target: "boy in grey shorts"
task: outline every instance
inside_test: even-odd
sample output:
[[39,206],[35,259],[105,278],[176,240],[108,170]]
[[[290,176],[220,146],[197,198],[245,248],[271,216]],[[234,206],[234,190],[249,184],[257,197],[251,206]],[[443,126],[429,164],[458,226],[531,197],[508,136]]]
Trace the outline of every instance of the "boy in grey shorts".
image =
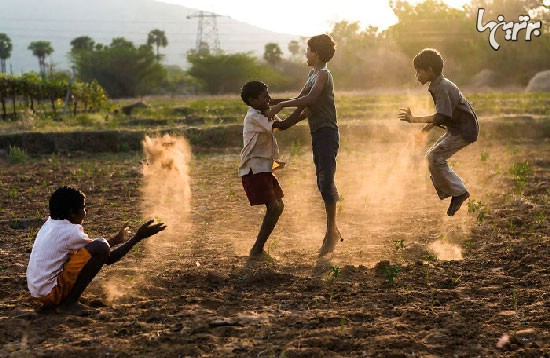
[[425,49],[416,55],[413,61],[417,79],[423,85],[430,81],[428,89],[434,101],[436,113],[429,116],[413,116],[409,108],[401,109],[398,116],[400,120],[412,123],[427,123],[421,130],[427,133],[435,125],[448,129],[446,133],[427,151],[426,155],[433,184],[441,200],[452,197],[447,214],[452,217],[460,208],[463,203],[470,195],[459,176],[449,167],[447,160],[455,153],[477,140],[479,127],[476,114],[470,103],[466,100],[456,85],[442,75],[443,60],[439,52],[434,49]]

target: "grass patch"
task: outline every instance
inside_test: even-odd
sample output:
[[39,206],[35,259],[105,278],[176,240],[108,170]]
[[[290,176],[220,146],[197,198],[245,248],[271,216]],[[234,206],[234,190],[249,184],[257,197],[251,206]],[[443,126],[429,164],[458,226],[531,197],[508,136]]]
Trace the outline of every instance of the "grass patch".
[[510,167],[509,171],[513,178],[514,183],[516,191],[520,195],[527,184],[528,177],[532,170],[529,162],[524,162],[522,163],[515,163]]
[[14,146],[10,146],[8,152],[8,161],[13,164],[17,164],[26,162],[29,158],[29,156],[24,149]]

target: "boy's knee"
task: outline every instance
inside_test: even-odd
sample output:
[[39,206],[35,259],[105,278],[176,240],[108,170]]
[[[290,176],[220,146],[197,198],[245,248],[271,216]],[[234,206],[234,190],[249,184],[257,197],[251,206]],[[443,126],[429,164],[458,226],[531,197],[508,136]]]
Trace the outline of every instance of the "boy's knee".
[[267,210],[269,215],[276,216],[278,216],[277,217],[281,215],[284,209],[284,204],[282,200],[276,200],[269,204]]
[[446,161],[444,157],[443,157],[435,151],[429,151],[426,153],[426,157],[425,157],[427,161],[429,166],[445,165]]
[[94,241],[86,246],[87,251],[88,251],[92,257],[100,257],[105,259],[105,260],[109,257],[110,253],[110,247],[108,243],[104,240],[100,239],[98,239]]

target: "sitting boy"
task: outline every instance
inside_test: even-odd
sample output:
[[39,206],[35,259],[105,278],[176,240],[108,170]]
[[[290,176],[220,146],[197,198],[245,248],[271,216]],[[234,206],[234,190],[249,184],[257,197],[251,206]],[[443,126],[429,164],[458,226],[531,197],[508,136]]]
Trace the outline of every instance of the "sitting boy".
[[[244,190],[251,205],[266,205],[266,213],[259,233],[250,253],[250,257],[260,257],[265,254],[264,245],[275,226],[284,208],[282,199],[284,194],[276,178],[272,173],[273,169],[281,165],[277,160],[279,155],[279,150],[276,139],[273,133],[273,128],[287,129],[284,124],[277,116],[274,121],[270,120],[265,116],[265,112],[269,110],[270,98],[267,85],[259,81],[251,81],[242,86],[241,97],[246,104],[250,106],[244,119],[243,130],[243,146],[239,170]],[[306,116],[296,111],[286,120],[290,122],[299,119],[304,119]]]
[[[97,274],[104,264],[113,264],[126,255],[133,246],[142,240],[155,234],[165,229],[164,223],[153,224],[153,220],[146,222],[141,226],[133,237],[125,242],[125,235],[128,228],[124,225],[117,235],[110,240],[102,239],[91,240],[85,233],[81,225],[86,215],[85,195],[78,190],[68,186],[64,186],[57,189],[52,195],[49,201],[50,216],[40,229],[34,242],[27,270],[27,283],[32,297],[46,306],[54,306],[57,312],[80,313],[85,307],[77,302],[82,293]],[[114,250],[110,248],[123,242],[125,243]]]
[[428,132],[435,125],[446,128],[447,132],[427,151],[426,156],[432,181],[440,200],[451,197],[451,201],[447,211],[447,216],[454,216],[464,202],[470,195],[461,179],[448,165],[448,159],[454,154],[477,140],[479,129],[476,113],[471,105],[466,99],[456,85],[442,75],[443,65],[443,59],[438,51],[434,49],[425,49],[416,55],[413,61],[417,79],[422,85],[430,82],[428,89],[434,102],[436,113],[428,116],[413,116],[409,108],[402,109],[398,116],[400,120],[412,123],[427,123],[421,131]]

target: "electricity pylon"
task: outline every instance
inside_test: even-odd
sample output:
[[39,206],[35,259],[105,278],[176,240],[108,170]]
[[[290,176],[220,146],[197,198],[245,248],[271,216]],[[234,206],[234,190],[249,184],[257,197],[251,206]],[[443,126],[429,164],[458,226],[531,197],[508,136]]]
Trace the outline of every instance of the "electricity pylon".
[[209,50],[215,53],[220,51],[220,46],[219,35],[217,25],[217,17],[223,16],[214,13],[202,11],[199,11],[194,13],[187,16],[187,19],[198,18],[198,27],[195,47],[195,51],[198,53],[207,45]]

